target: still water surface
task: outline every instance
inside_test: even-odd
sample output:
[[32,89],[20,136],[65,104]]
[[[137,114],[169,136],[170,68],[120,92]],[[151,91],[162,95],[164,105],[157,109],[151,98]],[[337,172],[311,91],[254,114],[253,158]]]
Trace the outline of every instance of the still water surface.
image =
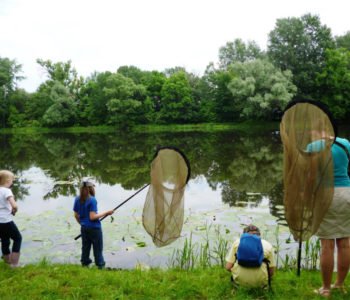
[[[194,240],[199,242],[208,235],[215,245],[216,232],[221,232],[230,243],[239,236],[243,225],[253,222],[260,226],[265,237],[275,245],[280,244],[280,253],[287,253],[290,249],[294,253],[295,245],[284,242],[290,238],[283,216],[282,169],[282,147],[279,135],[269,132],[250,134],[224,131],[215,133],[195,132],[136,134],[31,134],[0,135],[1,143],[0,150],[2,154],[1,169],[8,169],[14,172],[18,178],[13,191],[19,203],[19,212],[14,219],[23,234],[22,261],[26,263],[33,263],[45,258],[54,262],[79,263],[81,241],[72,239],[79,233],[79,225],[75,222],[72,210],[73,200],[78,191],[78,184],[83,177],[91,177],[96,183],[96,197],[98,201],[99,211],[113,208],[150,181],[150,165],[157,146],[176,146],[185,153],[191,163],[191,177],[185,192],[185,220],[182,237],[168,247],[156,248],[142,226],[142,209],[148,189],[143,191],[113,214],[114,219],[107,218],[103,221],[104,243],[104,253],[107,264],[113,267],[131,268],[139,263],[154,266],[167,266],[173,251],[182,247],[185,240],[192,232]],[[146,246],[141,248],[136,245],[142,241]]]

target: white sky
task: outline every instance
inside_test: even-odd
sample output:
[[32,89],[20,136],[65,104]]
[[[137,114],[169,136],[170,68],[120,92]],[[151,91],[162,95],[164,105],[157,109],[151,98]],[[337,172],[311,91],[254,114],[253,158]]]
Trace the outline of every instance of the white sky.
[[54,62],[71,60],[80,75],[87,76],[94,71],[116,71],[120,65],[134,65],[143,70],[158,70],[178,66],[186,67],[187,71],[201,75],[210,61],[217,62],[219,48],[235,38],[256,41],[262,49],[266,49],[268,34],[275,26],[276,18],[299,17],[306,13],[319,14],[322,23],[331,28],[333,35],[342,35],[350,29],[350,0],[344,0],[222,0],[0,0],[0,56],[14,59],[23,66],[23,75],[28,77],[18,85],[31,93],[46,79],[42,70],[36,62],[36,58],[49,59]]

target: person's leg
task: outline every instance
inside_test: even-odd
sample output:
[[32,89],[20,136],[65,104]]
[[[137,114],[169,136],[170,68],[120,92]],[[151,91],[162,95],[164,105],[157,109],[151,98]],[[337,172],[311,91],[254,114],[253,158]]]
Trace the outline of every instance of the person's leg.
[[82,266],[87,266],[93,261],[90,259],[91,241],[89,231],[89,229],[87,228],[83,228],[82,226],[81,231],[82,243],[82,247],[81,262]]
[[96,266],[98,266],[98,268],[102,268],[105,266],[105,262],[103,256],[103,239],[102,230],[100,229],[96,229],[94,232],[93,245],[93,249],[95,261]]
[[14,222],[10,222],[9,225],[9,235],[12,240],[13,240],[12,251],[10,259],[11,263],[11,266],[14,267],[18,266],[20,255],[20,250],[22,241],[22,237],[15,223]]
[[10,239],[8,238],[2,237],[1,240],[1,248],[3,256],[4,261],[8,264],[11,264],[10,243]]
[[22,237],[21,234],[18,229],[15,223],[13,222],[11,222],[10,225],[10,237],[13,241],[12,250],[12,252],[20,252],[21,245],[22,241]]
[[8,233],[7,227],[7,223],[5,224],[0,224],[0,233],[1,245],[1,249],[4,261],[6,262],[4,263],[10,264],[11,262],[10,253],[11,255],[10,248],[10,238],[7,233]]
[[10,250],[10,238],[6,237],[2,237],[1,240],[1,247],[2,253],[5,257],[5,255],[9,255],[11,253]]
[[348,237],[346,238],[336,239],[337,251],[337,275],[336,280],[334,286],[339,287],[343,286],[344,282],[345,279],[348,273],[350,265],[350,238]]
[[325,290],[329,290],[331,284],[334,266],[334,253],[335,241],[331,239],[322,239],[321,237],[321,256],[320,258],[321,272],[323,284],[323,289]]

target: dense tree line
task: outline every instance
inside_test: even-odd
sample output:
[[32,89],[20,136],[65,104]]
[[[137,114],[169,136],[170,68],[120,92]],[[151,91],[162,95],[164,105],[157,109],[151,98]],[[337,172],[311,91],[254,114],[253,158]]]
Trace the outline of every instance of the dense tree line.
[[32,126],[57,127],[99,125],[109,125],[127,127],[137,124],[157,124],[215,122],[233,122],[247,120],[269,120],[274,118],[274,112],[282,110],[287,102],[296,96],[318,99],[328,104],[338,119],[350,118],[350,31],[343,35],[333,37],[329,28],[322,24],[318,16],[308,14],[298,17],[278,19],[274,29],[269,33],[267,50],[263,52],[254,41],[245,42],[238,38],[219,48],[218,63],[210,62],[202,76],[190,73],[180,66],[161,71],[144,71],[134,66],[121,66],[114,72],[95,72],[86,78],[79,76],[71,61],[59,62],[37,59],[37,62],[47,74],[47,80],[41,84],[34,93],[28,93],[16,86],[21,78],[21,65],[12,59],[0,56],[0,109],[1,127],[17,127]]

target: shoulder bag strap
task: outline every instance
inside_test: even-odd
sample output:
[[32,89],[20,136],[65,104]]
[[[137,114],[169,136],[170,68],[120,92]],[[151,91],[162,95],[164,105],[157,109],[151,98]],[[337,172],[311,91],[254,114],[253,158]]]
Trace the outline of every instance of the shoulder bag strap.
[[350,162],[350,154],[347,148],[341,143],[335,140],[334,143],[340,147],[345,151],[347,156]]

